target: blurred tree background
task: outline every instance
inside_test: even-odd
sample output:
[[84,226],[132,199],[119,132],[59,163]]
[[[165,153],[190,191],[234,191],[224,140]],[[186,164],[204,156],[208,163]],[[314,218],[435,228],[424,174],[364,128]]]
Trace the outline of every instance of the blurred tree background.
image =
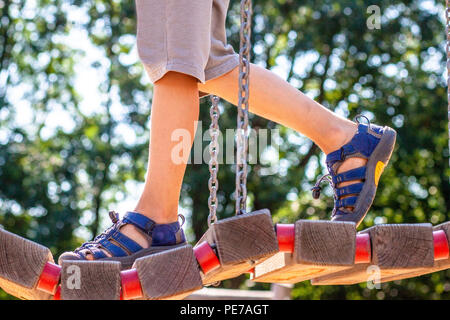
[[[136,20],[134,2],[118,0],[0,0],[0,224],[8,230],[48,246],[56,257],[64,251],[71,250],[109,226],[107,212],[129,197],[136,197],[146,172],[152,88],[138,59],[135,46]],[[430,222],[435,225],[449,220],[450,196],[447,138],[444,5],[439,1],[285,0],[254,0],[252,61],[272,70],[327,107],[349,118],[361,112],[373,121],[394,127],[398,133],[396,150],[384,175],[373,206],[360,229],[380,223],[407,223]],[[330,188],[320,200],[313,200],[309,190],[318,175],[325,172],[324,157],[315,145],[298,133],[261,118],[251,116],[252,128],[276,128],[280,130],[279,145],[280,159],[273,174],[268,174],[261,165],[252,165],[248,181],[250,209],[270,208],[275,222],[293,222],[298,219],[328,219],[333,205]],[[368,290],[365,285],[312,287],[308,282],[296,284],[292,292],[294,299],[450,299],[450,270],[417,278],[383,284],[381,290]],[[184,182],[180,208],[188,217],[187,233],[193,244],[207,228],[208,164],[189,164]],[[219,218],[233,215],[234,172],[231,165],[223,165],[220,171]],[[239,2],[232,0],[227,21],[229,42],[238,50]],[[236,109],[222,100],[221,128],[235,128]],[[222,282],[224,288],[260,289],[270,287],[266,284],[253,284],[242,277]],[[366,24],[372,13],[367,11],[368,5],[378,5],[381,14],[380,29],[370,29]],[[209,99],[201,99],[201,117],[204,132],[209,125]],[[1,292],[0,298],[12,298]]]

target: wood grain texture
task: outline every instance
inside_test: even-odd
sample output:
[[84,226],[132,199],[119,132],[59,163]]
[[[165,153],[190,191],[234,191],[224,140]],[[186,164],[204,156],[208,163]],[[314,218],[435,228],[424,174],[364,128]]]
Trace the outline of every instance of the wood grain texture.
[[[120,296],[120,288],[121,284],[120,275],[121,266],[120,262],[112,261],[87,261],[67,260],[62,262],[61,285],[61,300],[119,300]],[[79,282],[76,281],[79,276]]]
[[[422,268],[406,273],[384,278],[383,281],[384,282],[399,280],[416,277],[448,269],[450,269],[450,256],[448,259],[435,261],[433,267],[426,268]],[[449,247],[450,247],[450,221],[436,226],[433,229],[434,231],[443,230],[446,235]]]
[[34,288],[27,288],[19,285],[11,281],[7,280],[3,278],[0,278],[0,286],[4,291],[13,296],[23,300],[52,300],[53,296],[49,294]]
[[[358,264],[351,268],[341,271],[318,277],[311,280],[311,284],[316,285],[350,285],[368,281],[369,279],[370,273],[368,272],[368,268],[371,264]],[[386,271],[383,271],[385,275]]]
[[354,261],[355,253],[356,227],[354,223],[347,222],[298,220],[295,225],[295,242],[294,256],[297,263],[319,265],[335,265],[348,266],[353,265]]
[[53,262],[53,258],[49,249],[43,246],[2,229],[0,229],[0,286],[7,292],[21,299],[51,299],[50,295],[41,292],[35,288],[45,264],[49,261]]
[[350,268],[354,264],[356,231],[354,223],[346,222],[316,221],[300,220],[295,223],[295,245],[293,254],[280,252],[261,263],[255,266],[252,276],[252,280],[256,282],[285,283],[295,283],[311,279],[315,277],[339,271]]
[[216,283],[216,282],[237,277],[245,273],[254,268],[257,264],[257,262],[248,261],[244,261],[244,262],[227,265],[221,266],[217,269],[213,270],[206,274],[201,273],[202,280],[204,285],[212,284]]
[[379,277],[380,282],[391,281],[387,279],[394,279],[400,275],[410,273],[421,268],[431,268],[434,264],[433,240],[432,227],[430,224],[391,224],[389,225],[380,225],[361,231],[370,235],[372,247],[372,260],[370,264],[360,264],[348,269],[335,273],[312,279],[312,284],[317,285],[345,285],[366,282],[372,274],[369,267],[374,266],[378,267],[380,272]]
[[269,210],[266,209],[225,219],[219,221],[212,226],[214,231],[215,239],[220,262],[224,265],[238,263],[247,260],[257,260],[270,254],[275,254],[278,250],[278,244],[274,228]]
[[431,224],[394,224],[390,225],[381,225],[371,228],[364,232],[369,233],[371,238],[373,250],[372,259],[372,263],[383,268],[405,268],[432,267],[434,263],[434,256],[433,251],[434,247],[432,229]]
[[313,278],[319,276],[343,270],[350,267],[344,266],[338,266],[332,265],[328,266],[324,265],[300,264],[296,263],[291,254],[280,252],[264,261],[264,262],[255,266],[253,274],[251,274],[251,280],[256,282],[273,283],[296,283],[308,280]]
[[211,245],[215,246],[221,266],[205,275],[202,272],[203,284],[210,284],[219,281],[236,277],[248,271],[257,264],[278,252],[278,242],[276,236],[269,209],[262,209],[254,212],[232,217],[218,221],[211,226],[200,240],[199,243],[206,241]]
[[193,292],[202,288],[203,285],[201,280],[200,271],[191,246],[187,245],[181,247],[150,255],[150,256],[140,258],[135,261],[133,268],[137,269],[138,275],[141,282],[142,289],[146,299],[181,299]]

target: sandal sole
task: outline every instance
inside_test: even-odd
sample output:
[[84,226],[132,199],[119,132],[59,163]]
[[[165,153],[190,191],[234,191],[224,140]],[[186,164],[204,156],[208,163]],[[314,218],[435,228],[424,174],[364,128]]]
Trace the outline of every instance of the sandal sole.
[[70,260],[95,261],[115,261],[121,263],[121,270],[126,270],[132,268],[133,264],[136,259],[154,254],[164,251],[177,248],[186,245],[186,243],[180,243],[180,244],[168,246],[158,246],[146,248],[139,251],[131,255],[122,257],[110,257],[99,259],[92,260],[78,259],[74,258],[72,259],[68,257],[64,261]]

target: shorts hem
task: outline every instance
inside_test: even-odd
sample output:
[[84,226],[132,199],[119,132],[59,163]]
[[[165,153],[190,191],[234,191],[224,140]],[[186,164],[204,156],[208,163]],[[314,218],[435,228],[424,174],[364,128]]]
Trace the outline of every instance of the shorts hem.
[[223,63],[213,68],[207,69],[205,71],[205,81],[208,81],[214,79],[223,75],[229,72],[239,65],[239,55],[237,54],[233,54],[230,58]]
[[205,76],[204,71],[197,67],[191,65],[178,62],[171,62],[167,63],[163,63],[158,65],[159,66],[155,66],[149,67],[153,70],[149,74],[150,82],[154,83],[162,78],[168,71],[173,71],[189,75],[197,79],[203,83],[205,82]]

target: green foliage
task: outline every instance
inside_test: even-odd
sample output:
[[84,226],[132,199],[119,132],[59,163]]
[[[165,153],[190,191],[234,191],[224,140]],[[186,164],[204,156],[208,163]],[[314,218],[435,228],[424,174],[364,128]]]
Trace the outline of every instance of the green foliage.
[[[65,1],[45,0],[27,1],[0,0],[0,223],[7,229],[50,247],[55,255],[73,248],[102,230],[105,215],[127,192],[126,181],[144,181],[147,161],[151,90],[141,63],[127,58],[132,52],[136,27],[134,2],[117,0]],[[293,85],[329,108],[350,117],[362,112],[377,123],[393,126],[398,132],[398,143],[392,159],[384,174],[372,209],[361,228],[365,228],[377,223],[406,223],[429,222],[436,224],[449,220],[450,197],[446,105],[444,8],[440,2],[406,1],[371,1],[382,10],[381,28],[372,30],[365,25],[369,16],[366,1],[336,0],[332,1],[254,0],[253,33],[253,61],[270,69],[282,70]],[[261,118],[251,116],[252,128],[280,128],[280,156],[283,164],[276,174],[265,175],[260,165],[252,165],[248,185],[251,208],[270,208],[276,222],[292,222],[298,219],[327,219],[333,205],[331,196],[314,201],[308,191],[316,177],[324,171],[324,158],[313,144],[298,133]],[[364,285],[313,287],[307,282],[296,284],[293,299],[450,299],[449,270],[422,277],[384,284],[381,290],[367,290]],[[189,234],[193,242],[206,230],[208,164],[188,165],[183,187],[181,204],[191,212]],[[75,32],[82,32],[102,54],[91,65],[103,76],[97,87],[98,105],[91,105],[87,113],[82,99],[85,93],[77,91],[76,78],[86,71],[79,67],[81,61],[93,52],[60,40]],[[223,165],[220,170],[219,218],[233,215],[234,174],[231,166]],[[229,41],[238,49],[239,2],[232,0],[228,17]],[[235,127],[236,109],[224,102],[224,110],[220,122],[221,129]],[[59,108],[70,113],[73,124],[68,126],[50,116]],[[200,116],[205,131],[209,123],[209,100],[203,99]],[[243,277],[223,282],[222,287],[247,288],[249,283]],[[124,123],[134,131],[132,136],[117,134]],[[124,110],[119,117],[114,111],[117,104]],[[78,19],[70,17],[76,12],[86,12]],[[256,284],[253,289],[268,288],[268,284]],[[23,119],[30,119],[26,125],[21,125]]]

